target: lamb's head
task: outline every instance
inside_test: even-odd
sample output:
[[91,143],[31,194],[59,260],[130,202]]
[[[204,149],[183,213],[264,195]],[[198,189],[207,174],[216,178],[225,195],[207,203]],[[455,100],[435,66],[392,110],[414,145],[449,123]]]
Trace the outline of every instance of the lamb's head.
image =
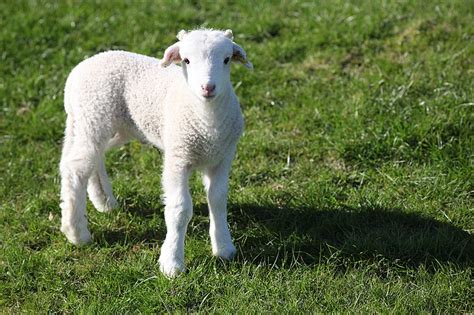
[[252,64],[247,60],[245,51],[240,46],[233,42],[233,35],[231,30],[222,31],[201,29],[188,32],[183,30],[178,33],[177,37],[179,41],[166,49],[161,65],[165,68],[172,63],[181,63],[184,75],[191,90],[198,98],[204,101],[210,101],[218,99],[223,95],[231,88],[230,77],[230,67],[231,61],[235,61],[243,63],[248,68],[253,68]]

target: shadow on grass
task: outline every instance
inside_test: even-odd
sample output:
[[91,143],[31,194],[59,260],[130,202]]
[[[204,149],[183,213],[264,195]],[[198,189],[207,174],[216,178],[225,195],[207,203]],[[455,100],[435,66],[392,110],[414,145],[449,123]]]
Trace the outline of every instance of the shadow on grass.
[[[236,245],[239,250],[237,261],[267,264],[283,267],[295,264],[311,265],[332,260],[343,265],[351,262],[384,261],[388,263],[403,266],[417,266],[422,264],[432,268],[440,263],[452,263],[460,266],[474,264],[474,236],[451,224],[442,222],[417,214],[404,212],[398,209],[372,208],[319,209],[309,208],[283,208],[275,206],[259,206],[248,204],[229,205],[229,220]],[[95,235],[99,246],[117,244],[144,243],[152,246],[161,245],[166,233],[163,216],[163,209],[150,207],[155,200],[144,200],[140,198],[137,203],[125,200],[123,210],[137,220],[158,220],[157,225],[139,224],[132,228],[113,230],[102,229]],[[208,216],[207,205],[201,204],[194,207],[194,215],[202,218]],[[207,234],[208,224],[201,224],[197,232],[202,235]],[[188,236],[196,236],[195,231],[188,231]]]
[[[417,266],[423,264],[429,268],[444,263],[452,263],[458,265],[474,265],[474,236],[451,224],[441,222],[416,214],[403,212],[396,209],[370,208],[352,208],[323,210],[308,208],[284,209],[274,206],[230,205],[230,220],[235,240],[240,251],[237,260],[251,261],[256,264],[269,264],[279,266],[298,264],[310,265],[331,260],[346,265],[347,261],[356,263],[360,261],[384,261],[388,263],[403,266]],[[203,205],[195,209],[197,213],[207,213],[207,207]]]
[[[97,231],[94,232],[94,240],[98,246],[113,246],[118,244],[125,245],[137,245],[137,243],[147,244],[150,248],[161,244],[165,237],[166,231],[163,214],[164,206],[154,207],[149,205],[156,204],[156,197],[140,196],[138,199],[136,194],[131,193],[122,197],[122,203],[121,208],[127,218],[122,219],[128,222],[133,216],[135,224],[129,224],[110,229],[111,228],[102,227]],[[156,217],[160,218],[157,225],[150,227],[149,221]]]

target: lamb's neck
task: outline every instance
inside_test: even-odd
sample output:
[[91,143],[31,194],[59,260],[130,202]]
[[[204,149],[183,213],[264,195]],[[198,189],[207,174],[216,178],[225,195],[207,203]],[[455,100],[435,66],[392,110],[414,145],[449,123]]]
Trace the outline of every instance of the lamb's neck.
[[209,122],[217,122],[225,120],[226,117],[233,112],[232,108],[236,98],[235,97],[232,90],[230,90],[226,93],[224,93],[216,98],[208,101],[200,100],[198,106],[193,106],[192,110],[197,117],[202,121]]

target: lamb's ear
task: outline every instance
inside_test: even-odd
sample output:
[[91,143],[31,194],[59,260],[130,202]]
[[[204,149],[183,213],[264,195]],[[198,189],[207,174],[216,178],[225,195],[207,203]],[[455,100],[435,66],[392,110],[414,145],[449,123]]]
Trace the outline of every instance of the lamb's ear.
[[181,57],[179,52],[180,48],[179,46],[179,42],[172,45],[165,50],[164,56],[160,63],[161,67],[166,67],[170,65],[172,63],[177,63],[181,62]]
[[238,45],[235,43],[233,43],[233,51],[232,60],[239,62],[240,62],[246,67],[250,69],[253,69],[253,65],[252,64],[247,58],[246,53],[243,48]]

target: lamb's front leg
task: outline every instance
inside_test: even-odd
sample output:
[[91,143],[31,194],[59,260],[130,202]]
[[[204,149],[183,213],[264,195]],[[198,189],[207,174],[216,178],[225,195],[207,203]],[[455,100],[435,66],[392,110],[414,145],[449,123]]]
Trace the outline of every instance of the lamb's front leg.
[[236,249],[232,241],[227,221],[227,206],[228,184],[229,172],[233,155],[232,153],[229,157],[216,167],[208,169],[204,172],[204,183],[207,194],[207,198],[208,202],[210,219],[210,230],[209,230],[213,255],[228,260],[232,259],[236,253]]
[[188,181],[190,172],[188,168],[177,163],[169,163],[166,156],[163,173],[163,186],[165,202],[165,219],[167,231],[166,237],[162,246],[159,260],[161,272],[168,277],[174,277],[185,270],[184,257],[184,243],[187,226],[192,216],[192,203],[189,191]]

